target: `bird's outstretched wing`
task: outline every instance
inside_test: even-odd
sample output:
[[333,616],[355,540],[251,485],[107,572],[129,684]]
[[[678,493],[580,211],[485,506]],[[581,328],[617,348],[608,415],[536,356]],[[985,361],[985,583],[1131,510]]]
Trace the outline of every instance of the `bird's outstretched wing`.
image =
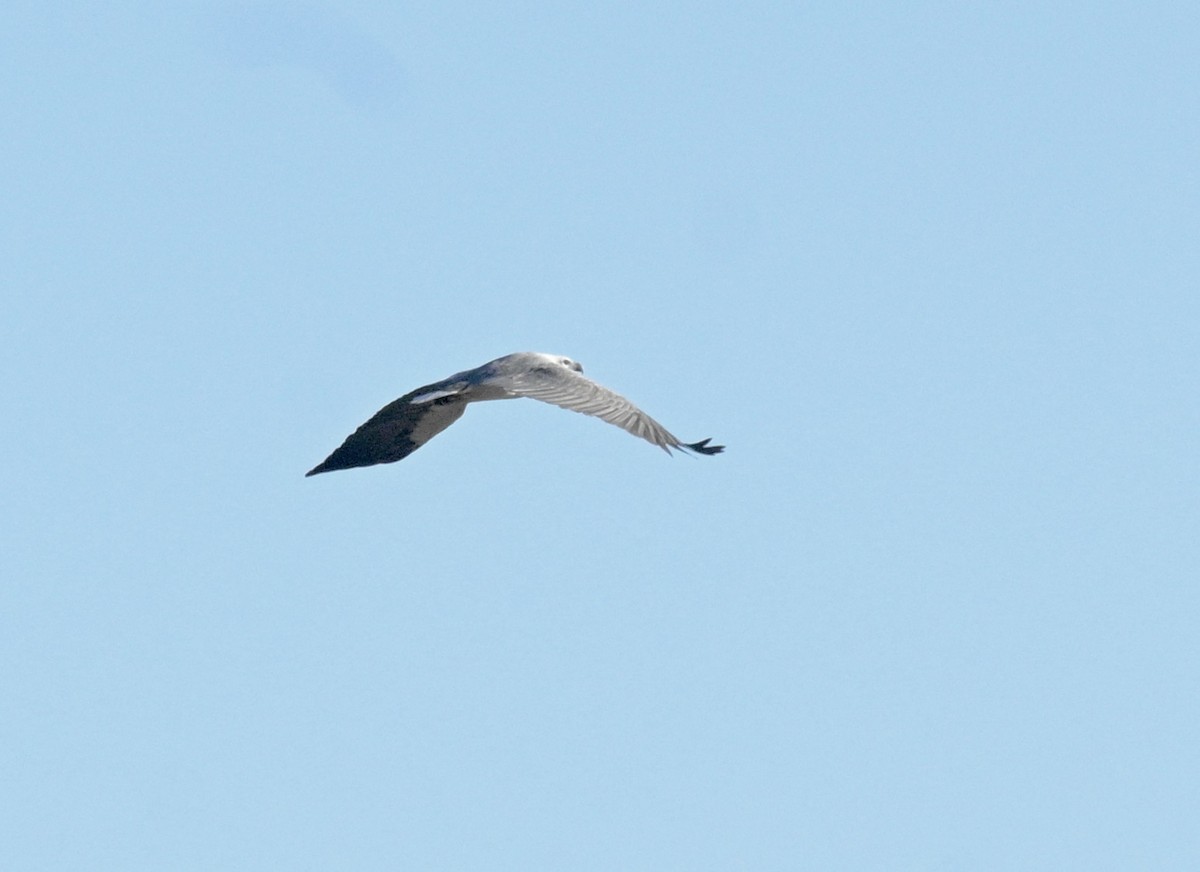
[[535,366],[524,372],[495,375],[488,382],[509,391],[512,395],[532,398],[583,414],[597,417],[661,448],[669,454],[673,448],[708,455],[722,453],[724,446],[709,445],[709,439],[693,443],[683,443],[663,426],[622,396],[567,367],[549,364]]
[[387,405],[354,432],[323,462],[308,472],[306,476],[343,469],[393,462],[403,459],[462,416],[466,406],[465,383],[447,386],[443,382],[419,388]]

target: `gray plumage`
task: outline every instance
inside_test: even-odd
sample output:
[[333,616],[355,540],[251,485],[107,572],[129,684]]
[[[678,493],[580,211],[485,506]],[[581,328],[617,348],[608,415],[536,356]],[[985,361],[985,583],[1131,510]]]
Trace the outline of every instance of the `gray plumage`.
[[584,377],[581,365],[567,357],[533,352],[518,352],[417,389],[387,405],[354,432],[326,460],[308,472],[307,476],[348,468],[393,462],[403,459],[460,418],[469,402],[529,397],[604,420],[669,452],[675,448],[709,456],[723,452],[723,446],[709,445],[710,439],[685,444],[622,396]]

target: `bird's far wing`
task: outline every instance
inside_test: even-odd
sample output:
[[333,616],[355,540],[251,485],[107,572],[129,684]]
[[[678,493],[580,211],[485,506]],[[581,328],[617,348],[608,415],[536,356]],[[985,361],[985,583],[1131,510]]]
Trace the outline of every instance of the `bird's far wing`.
[[387,405],[354,432],[323,462],[308,472],[306,476],[343,469],[393,462],[403,459],[458,419],[464,412],[467,402],[463,392],[468,386],[464,382],[450,385],[438,383],[420,388]]
[[708,439],[693,443],[683,443],[660,424],[624,397],[572,370],[554,365],[536,366],[525,372],[494,377],[492,381],[515,395],[532,398],[587,415],[597,417],[661,448],[669,454],[672,449],[684,449],[709,456],[723,451],[723,446],[710,446]]

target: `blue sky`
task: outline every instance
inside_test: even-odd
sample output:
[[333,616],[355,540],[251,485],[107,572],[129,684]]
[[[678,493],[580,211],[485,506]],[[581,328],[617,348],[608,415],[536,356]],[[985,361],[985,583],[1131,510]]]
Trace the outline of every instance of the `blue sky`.
[[[5,133],[0,221],[3,499],[0,529],[0,867],[16,869],[748,869],[1187,869],[1199,865],[1200,593],[1200,363],[1200,16],[1186,4],[885,4],[15,3],[0,34],[0,117]],[[683,437],[726,443],[722,457],[674,460],[610,427],[533,402],[484,404],[401,464],[302,477],[375,409],[414,387],[518,349],[568,354]]]

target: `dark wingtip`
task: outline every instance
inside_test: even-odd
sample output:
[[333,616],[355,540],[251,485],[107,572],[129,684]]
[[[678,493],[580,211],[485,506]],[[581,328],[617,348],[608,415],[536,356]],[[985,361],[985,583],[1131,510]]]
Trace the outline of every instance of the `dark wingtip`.
[[304,477],[309,477],[320,473],[325,471],[324,467],[324,463],[323,463],[315,467],[306,473]]
[[695,443],[685,444],[681,446],[699,454],[708,455],[714,455],[724,452],[725,445],[709,445],[710,439],[706,439]]

